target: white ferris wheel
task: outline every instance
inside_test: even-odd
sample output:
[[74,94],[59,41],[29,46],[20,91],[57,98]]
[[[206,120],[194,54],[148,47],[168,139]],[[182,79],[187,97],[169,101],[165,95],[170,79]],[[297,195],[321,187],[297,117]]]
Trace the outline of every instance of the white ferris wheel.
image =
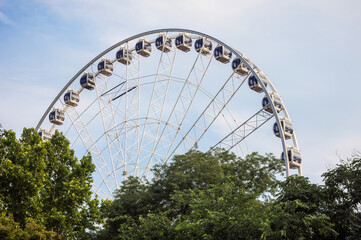
[[[164,164],[171,159],[174,154],[181,154],[193,148],[198,148],[204,151],[218,147],[243,155],[261,148],[265,145],[262,128],[265,124],[268,133],[272,127],[274,135],[281,140],[282,154],[286,169],[286,176],[290,175],[292,169],[298,169],[298,175],[302,175],[302,158],[300,154],[295,132],[290,117],[280,96],[267,76],[248,58],[233,48],[213,37],[196,31],[181,29],[160,29],[139,34],[121,41],[102,52],[82,68],[64,87],[58,94],[43,115],[36,128],[44,140],[48,140],[56,129],[63,132],[70,141],[76,152],[84,155],[91,153],[95,167],[93,192],[102,198],[111,198],[113,191],[118,188],[123,180],[129,176],[151,177],[151,169],[154,164]],[[256,139],[251,145],[245,141],[252,137]],[[275,123],[266,124],[272,117]]]

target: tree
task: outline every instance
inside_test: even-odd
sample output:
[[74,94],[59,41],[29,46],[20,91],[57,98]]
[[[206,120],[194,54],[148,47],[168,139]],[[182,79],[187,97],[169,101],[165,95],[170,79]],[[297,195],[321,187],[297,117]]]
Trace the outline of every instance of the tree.
[[92,164],[90,156],[85,156],[80,161],[74,156],[74,151],[69,148],[69,141],[57,131],[53,136],[51,140],[45,143],[45,148],[47,151],[46,159],[48,160],[46,169],[47,177],[41,192],[40,193],[43,205],[42,209],[46,219],[45,223],[47,227],[55,231],[59,234],[68,236],[73,238],[79,233],[85,234],[85,229],[93,226],[93,221],[100,217],[97,211],[98,199],[91,199],[92,174],[96,167]]
[[99,238],[104,239],[114,239],[118,234],[118,230],[121,225],[126,222],[130,219],[138,219],[140,215],[145,215],[150,212],[152,201],[149,190],[149,185],[147,181],[142,182],[139,178],[130,176],[124,181],[120,189],[115,191],[114,196],[114,201],[109,200],[102,203],[102,209],[103,215],[107,220],[104,227],[106,230],[99,233]]
[[334,226],[325,212],[325,204],[327,196],[323,187],[309,182],[307,178],[293,175],[289,177],[285,181],[281,183],[280,190],[278,197],[272,206],[272,211],[270,215],[270,230],[265,234],[269,239],[323,239],[327,240],[332,239],[336,239],[338,233],[334,230]]
[[151,182],[143,181],[137,178],[128,178],[116,193],[113,201],[103,208],[103,212],[106,219],[104,229],[99,235],[99,239],[142,239],[199,239],[217,237],[212,239],[224,239],[220,236],[228,236],[228,240],[236,236],[252,236],[256,238],[261,237],[264,230],[267,226],[268,203],[264,203],[258,199],[260,196],[275,192],[278,186],[278,181],[273,174],[279,174],[282,170],[282,161],[270,155],[264,156],[254,153],[244,159],[239,158],[231,153],[217,149],[217,150],[204,153],[197,150],[192,150],[182,155],[176,155],[168,165],[156,166],[153,170],[156,177]]
[[130,177],[116,193],[114,201],[109,201],[103,210],[106,221],[105,228],[98,238],[103,239],[318,239],[359,239],[361,231],[361,158],[355,155],[351,160],[343,161],[335,168],[323,174],[325,185],[311,184],[307,177],[291,176],[284,181],[279,181],[276,177],[283,169],[283,162],[271,155],[262,156],[254,152],[242,159],[231,153],[217,149],[206,153],[195,150],[174,157],[168,165],[156,166],[154,171],[156,178],[149,182]]
[[151,210],[156,211],[157,207],[161,207],[161,212],[172,207],[172,201],[169,196],[176,191],[187,191],[190,189],[209,189],[212,185],[226,181],[232,181],[239,187],[250,193],[260,196],[273,195],[277,190],[279,182],[275,176],[282,174],[284,166],[282,161],[270,154],[263,156],[257,153],[253,153],[249,155],[244,159],[238,157],[234,154],[220,149],[204,153],[197,150],[192,150],[182,155],[176,155],[168,165],[157,166],[153,169],[156,179],[152,182],[150,191],[154,198],[155,207]]
[[[207,190],[203,189],[190,190],[183,192],[177,191],[171,196],[175,203],[175,207],[164,212],[156,213],[149,213],[146,215],[140,215],[137,219],[127,216],[119,216],[123,219],[117,234],[113,239],[219,239],[257,239],[261,238],[265,228],[267,228],[267,220],[268,206],[256,198],[256,196],[241,190],[232,183],[224,182],[211,187]],[[185,214],[180,214],[175,217],[173,212],[179,213],[184,206],[189,206],[190,211]]]
[[257,195],[248,192],[240,188],[234,182],[224,182],[216,185],[207,190],[190,190],[186,193],[182,192],[177,192],[171,196],[177,203],[178,209],[188,205],[190,209],[188,213],[176,217],[175,228],[178,238],[183,239],[179,236],[184,236],[184,239],[260,239],[267,226],[267,216],[269,211],[268,204],[257,199]]
[[24,239],[51,239],[49,238],[55,239],[55,233],[51,231],[46,231],[45,226],[36,222],[31,218],[26,219],[26,223],[23,229],[18,222],[15,222],[12,215],[7,215],[3,212],[0,217],[0,239],[15,240]]
[[330,170],[323,174],[326,189],[327,199],[327,214],[330,216],[331,220],[335,225],[335,229],[339,234],[339,239],[359,239],[361,234],[361,161],[361,157],[358,155],[354,155],[351,159],[343,160],[335,168]]
[[91,175],[95,168],[89,155],[78,160],[69,146],[69,141],[57,130],[50,141],[44,142],[34,129],[24,129],[21,139],[17,140],[14,131],[1,131],[0,148],[0,200],[3,204],[3,211],[13,216],[15,222],[19,223],[23,230],[28,223],[28,219],[33,219],[36,224],[44,225],[47,230],[55,232],[57,236],[67,238],[81,238],[88,235],[89,230],[94,229],[94,223],[100,220],[100,212],[98,208],[99,203],[97,199],[93,199],[91,189],[92,179]]
[[152,211],[164,211],[171,208],[174,201],[169,196],[175,191],[187,191],[190,189],[208,189],[211,185],[221,181],[224,177],[223,170],[218,158],[211,152],[204,153],[197,150],[192,150],[182,155],[176,155],[169,164],[156,166],[153,170],[155,178],[150,186],[150,191],[153,198],[152,201]]
[[15,221],[19,222],[22,227],[25,227],[27,217],[38,218],[41,211],[42,205],[39,194],[46,178],[46,164],[45,160],[46,150],[38,134],[24,128],[23,134],[20,140],[17,140],[14,132],[10,131],[3,131],[1,134],[0,147],[1,151],[0,160],[0,196],[6,210],[6,211],[14,216]]
[[250,193],[261,196],[274,195],[278,190],[279,180],[277,180],[277,176],[284,176],[284,162],[280,160],[270,153],[263,156],[255,152],[249,154],[243,159],[235,156],[235,154],[220,149],[216,149],[214,152],[215,157],[220,161],[225,176],[239,187],[244,189]]

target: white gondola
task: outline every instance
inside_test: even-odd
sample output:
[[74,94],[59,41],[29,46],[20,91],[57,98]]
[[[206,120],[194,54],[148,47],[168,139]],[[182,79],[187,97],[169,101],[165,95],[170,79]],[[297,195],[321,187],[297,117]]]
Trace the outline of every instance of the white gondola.
[[149,57],[152,50],[151,44],[148,40],[144,39],[140,39],[136,44],[135,47],[136,53],[144,57]]
[[234,58],[234,60],[232,62],[232,67],[233,71],[240,75],[245,75],[249,73],[249,69],[245,66],[244,62],[239,58]]
[[116,56],[117,61],[125,65],[126,65],[131,63],[133,58],[132,54],[128,50],[124,48],[121,48],[117,51]]
[[216,59],[217,60],[223,63],[228,63],[230,60],[232,56],[232,52],[228,49],[221,45],[220,45],[216,47],[214,51],[214,55]]
[[156,48],[161,51],[166,52],[166,53],[170,51],[172,47],[172,43],[171,39],[167,36],[163,34],[161,34],[156,38],[155,45],[156,43]]
[[180,50],[184,52],[187,52],[191,50],[192,44],[192,40],[188,34],[184,33],[180,33],[176,38],[175,41],[176,47]]
[[108,76],[112,75],[112,73],[114,69],[113,63],[108,59],[103,59],[99,62],[98,67],[98,69],[99,73],[100,73],[104,75]]
[[79,104],[80,98],[79,94],[74,90],[69,90],[65,93],[64,98],[64,102],[68,105],[75,107]]
[[[281,128],[282,128],[284,135],[286,139],[290,139],[292,137],[294,130],[292,124],[288,119],[283,118],[281,119],[280,120]],[[273,130],[274,134],[278,137],[281,137],[280,130],[279,126],[278,125],[276,121],[273,126]]]
[[[270,92],[270,96],[272,100],[274,105],[277,112],[279,112],[281,111],[283,107],[279,96],[277,94],[271,93]],[[265,110],[270,113],[273,113],[273,111],[269,101],[267,97],[268,96],[265,96],[262,101],[262,105]]]
[[64,112],[63,112],[59,109],[54,109],[54,110],[50,112],[49,117],[50,122],[57,125],[62,125],[65,119],[65,115]]
[[91,73],[84,73],[80,80],[80,83],[82,87],[89,90],[93,90],[95,86],[95,79],[93,74]]
[[42,129],[38,132],[38,133],[41,137],[43,141],[45,141],[50,140],[52,136],[48,130]]
[[204,37],[201,37],[195,41],[195,49],[199,54],[199,52],[203,55],[207,55],[211,53],[212,49],[212,44],[211,40],[208,39]]
[[[289,162],[289,165],[291,169],[297,168],[301,166],[302,161],[302,157],[298,150],[299,149],[297,149],[293,147],[288,147],[287,150],[287,154]],[[285,159],[284,154],[284,152],[282,152],[281,157],[282,161],[283,160]]]
[[[257,92],[263,92],[263,90],[260,83],[254,75],[251,75],[248,80],[248,84],[251,90],[253,90]],[[258,74],[258,75],[260,79],[263,83],[266,88],[267,86],[267,80],[263,74],[259,73]]]

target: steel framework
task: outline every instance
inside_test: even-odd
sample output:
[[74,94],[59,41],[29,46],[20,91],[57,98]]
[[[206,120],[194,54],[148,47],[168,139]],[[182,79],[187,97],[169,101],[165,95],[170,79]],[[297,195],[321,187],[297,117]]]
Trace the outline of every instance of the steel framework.
[[[94,181],[94,192],[102,198],[111,198],[112,192],[120,186],[122,180],[132,175],[148,177],[152,176],[151,169],[154,164],[165,164],[175,154],[206,144],[205,148],[212,149],[219,147],[229,150],[243,152],[247,145],[242,146],[246,139],[273,117],[278,126],[281,126],[281,118],[291,119],[282,100],[282,108],[279,113],[272,99],[273,94],[279,95],[272,83],[251,60],[238,51],[212,36],[191,30],[170,28],[145,32],[121,41],[102,52],[82,68],[64,87],[53,100],[41,118],[35,129],[49,129],[51,135],[57,128],[68,135],[74,148],[84,148],[84,154],[91,153],[97,172]],[[203,38],[210,40],[213,46],[222,46],[230,51],[235,58],[239,58],[249,71],[243,75],[235,73],[227,64],[218,63],[212,53],[192,51],[194,57],[184,58],[188,53],[184,53],[175,46],[174,39],[181,33],[187,33],[192,40]],[[271,111],[262,108],[254,110],[248,117],[236,118],[237,110],[232,110],[232,102],[236,101],[250,76],[255,76],[270,104]],[[66,90],[75,88],[75,82],[86,72],[92,73],[96,81],[94,92],[81,87],[76,93],[82,96],[79,106],[68,106],[61,98]],[[66,113],[69,120],[62,126],[47,123],[44,118],[57,106],[61,106],[62,112]],[[290,147],[299,150],[295,131],[293,131],[291,139],[287,141],[283,128],[279,127],[283,152],[287,153]],[[153,46],[149,57],[144,57],[136,53],[135,43],[142,39],[148,39]],[[111,74],[105,75],[98,71],[95,63],[104,58],[108,58],[115,67]],[[114,55],[114,51],[121,47],[131,54],[131,62],[122,65]],[[154,48],[155,39],[161,35],[172,40],[172,47],[159,49]],[[284,154],[286,176],[290,175],[290,160],[288,154]],[[217,122],[228,129],[222,136],[218,133]],[[298,174],[302,176],[302,164],[297,165]],[[214,78],[223,80],[210,82]],[[224,75],[218,76],[218,71]],[[154,56],[158,56],[158,61]]]

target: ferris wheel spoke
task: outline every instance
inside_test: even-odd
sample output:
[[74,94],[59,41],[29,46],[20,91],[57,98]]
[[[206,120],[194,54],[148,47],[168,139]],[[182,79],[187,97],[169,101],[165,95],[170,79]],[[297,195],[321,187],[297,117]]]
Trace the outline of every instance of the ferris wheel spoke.
[[[176,48],[172,48],[169,52],[162,51],[160,57],[154,82],[151,97],[146,116],[146,121],[144,126],[137,155],[137,162],[142,162],[146,167],[142,175],[142,176],[147,175],[150,169],[151,161],[150,155],[155,151],[155,144],[159,134],[160,126],[160,122],[156,125],[151,125],[147,124],[149,119],[162,119],[164,109],[168,92],[171,77],[177,52]],[[144,164],[143,161],[148,161]]]
[[209,104],[192,127],[190,131],[194,130],[199,129],[201,134],[194,133],[197,137],[196,143],[198,143],[214,122],[220,115],[225,116],[222,113],[228,104],[242,86],[246,80],[248,76],[242,77],[236,74],[231,76],[231,80],[226,82]]
[[[109,91],[108,87],[107,78],[101,75],[98,75],[97,78],[96,90],[99,109],[102,119],[105,136],[107,142],[108,152],[110,160],[111,169],[115,169],[115,161],[124,161],[121,154],[118,153],[118,149],[120,149],[121,144],[119,138],[119,133],[116,127],[117,126],[112,104],[110,104],[111,99],[109,95],[100,96],[105,92]],[[114,188],[119,188],[116,174],[114,173],[112,176],[115,185]],[[109,132],[108,129],[114,127],[115,127],[115,132]],[[112,141],[112,139],[117,139],[117,141]],[[110,171],[111,174],[114,171]],[[105,179],[102,180],[105,181]]]
[[[225,115],[222,110],[221,116],[222,114],[222,121],[224,121],[230,130],[231,131],[232,131],[236,128],[234,127],[238,127],[239,125],[236,120],[232,115],[231,111],[226,107],[225,106],[224,112],[229,116],[230,120],[226,117],[225,116]],[[238,149],[237,153],[240,153],[243,157],[247,154],[249,153],[245,139],[244,138],[244,142],[246,146],[246,151],[244,151],[240,144],[237,144],[236,147]],[[233,123],[234,126],[232,126],[232,121]]]
[[[226,124],[230,131],[232,131],[239,126],[236,119],[233,115],[229,108],[225,105],[224,104],[224,109],[219,113],[222,117],[222,121]],[[202,87],[200,87],[200,91],[212,101],[213,101],[221,103],[222,101],[217,95],[215,96],[210,93],[205,89]],[[247,150],[245,151],[242,149],[240,144],[236,145],[238,151],[243,155],[241,156],[245,156],[244,152],[249,153],[246,141],[244,139]],[[188,149],[192,147],[192,148],[196,146],[198,141],[193,141],[189,138],[188,141],[191,146],[188,146]],[[193,139],[197,139],[197,136],[196,131],[193,131],[194,135]],[[176,154],[177,150],[172,154]],[[203,124],[207,124],[204,121]]]
[[[85,148],[93,155],[92,159],[101,178],[104,179],[103,175],[104,171],[105,168],[106,172],[110,172],[111,170],[109,169],[107,164],[105,160],[102,156],[98,148],[90,134],[86,126],[82,120],[78,113],[74,107],[69,107],[67,111],[66,112],[72,124],[70,124],[74,127],[78,134]],[[107,189],[111,194],[112,190],[108,183],[104,182]],[[99,170],[104,170],[102,171]]]
[[226,150],[230,150],[235,146],[237,145],[255,131],[263,125],[274,116],[270,113],[266,111],[263,108],[260,110],[240,125],[221,140],[213,146],[212,145],[211,149],[217,148],[215,147],[225,148]]
[[95,183],[93,183],[92,186],[92,192],[96,194],[100,199],[111,199],[112,195],[112,194],[107,193],[101,188],[102,184],[99,185],[99,186]]
[[[223,107],[225,108],[224,109],[221,113],[223,120],[227,125],[229,128],[229,129],[233,130],[235,127],[239,126],[236,119],[233,115],[232,112],[227,105]],[[215,99],[215,101],[221,102],[222,101],[218,99],[217,96],[215,96],[210,93],[205,89],[201,87],[200,90],[203,93],[207,96],[210,100]],[[225,115],[229,116],[230,119],[228,119]],[[224,111],[225,113],[222,112]],[[234,126],[231,125],[233,124]]]
[[[152,125],[150,124],[157,125],[161,124],[162,125],[166,125],[166,123],[164,121],[156,119],[149,119],[147,124]],[[125,122],[121,122],[123,123],[118,124],[117,128],[121,133],[120,138],[122,138],[125,133],[124,130],[125,126]],[[145,118],[141,118],[140,120],[144,121],[144,122],[139,124],[139,127],[142,128],[144,127],[145,123]],[[99,136],[99,137],[95,142],[95,144],[102,139],[105,135],[105,132],[103,135]],[[137,128],[137,126],[133,125],[133,126],[128,128],[129,131],[131,131]],[[100,151],[101,155],[107,148],[107,146],[106,146]],[[129,121],[127,122],[133,121],[137,121],[139,120],[137,119],[131,119],[126,121]],[[170,125],[173,129],[177,129],[177,127],[175,126]],[[107,131],[112,131],[115,129],[110,129]],[[124,166],[126,165],[125,161],[124,163],[123,161]],[[117,165],[116,168],[117,170],[119,165]],[[156,153],[154,153],[157,155],[160,155]],[[112,140],[115,141],[115,139]],[[162,155],[163,157],[165,156],[163,155]],[[129,154],[128,156],[130,156]],[[119,161],[118,163],[120,163]]]
[[[243,84],[249,75],[242,77],[238,74],[232,73],[221,88],[213,98],[197,119],[186,133],[186,137],[193,134],[195,141],[191,145],[192,148],[194,148],[205,134],[227,105],[233,97]],[[181,143],[178,143],[166,160],[167,161],[173,154],[175,150],[179,147]]]
[[[170,151],[176,140],[179,132],[184,121],[203,80],[208,69],[213,59],[213,55],[209,56],[198,53],[198,54],[184,84],[168,118],[167,122],[171,123],[178,126],[178,130],[172,131],[166,125],[163,129],[156,143],[155,148],[156,149],[163,138],[164,131],[169,133],[165,135],[170,137],[167,145],[164,141],[161,145],[164,150],[166,150],[166,158],[162,159],[162,165],[168,159]],[[150,157],[150,161],[153,157],[153,153]],[[181,141],[182,141],[186,138],[184,136]],[[163,146],[166,144],[167,147]]]
[[[233,115],[232,112],[227,105],[223,107],[225,108],[224,109],[221,113],[222,119],[226,124],[230,130],[232,130],[236,127],[239,126],[236,119]],[[210,93],[205,89],[201,87],[200,86],[200,91],[206,96],[210,99],[209,100],[215,99],[214,101],[222,102],[218,98]],[[226,117],[227,116],[229,117]]]
[[[139,142],[139,134],[140,104],[140,90],[139,86],[140,82],[140,78],[141,58],[136,53],[133,58],[132,63],[126,65],[126,78],[124,99],[124,112],[125,132],[123,136],[124,152],[124,159],[127,159],[127,164],[126,168],[129,168],[126,173],[134,171],[137,172],[138,168],[137,164],[133,156],[137,153]],[[129,121],[130,119],[134,119],[133,121]],[[127,45],[127,49],[129,49],[128,44]]]

